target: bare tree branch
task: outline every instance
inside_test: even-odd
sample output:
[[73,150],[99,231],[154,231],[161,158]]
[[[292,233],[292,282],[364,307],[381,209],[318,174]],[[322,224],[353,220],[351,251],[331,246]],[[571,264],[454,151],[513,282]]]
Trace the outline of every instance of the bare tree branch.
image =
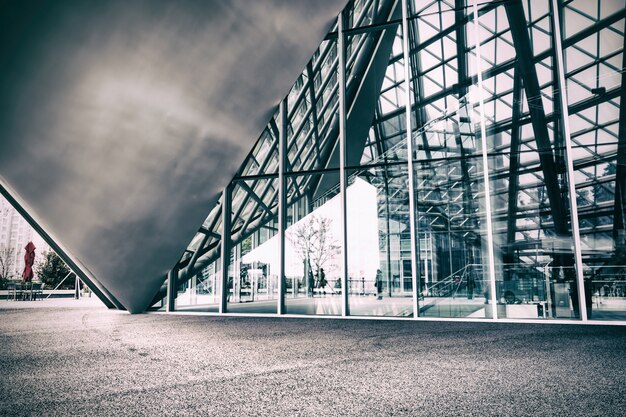
[[318,274],[321,268],[329,267],[328,263],[332,261],[335,255],[339,253],[340,246],[333,236],[331,231],[332,221],[330,218],[312,215],[307,219],[287,232],[287,237],[295,250],[299,258]]
[[0,279],[1,281],[13,279],[13,275],[15,248],[2,245],[0,248]]

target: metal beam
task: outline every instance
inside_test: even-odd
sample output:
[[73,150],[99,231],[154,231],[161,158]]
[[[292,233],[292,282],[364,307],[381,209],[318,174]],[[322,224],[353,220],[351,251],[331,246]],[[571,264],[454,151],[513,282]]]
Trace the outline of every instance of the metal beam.
[[[420,75],[422,68],[419,52],[409,54],[409,58],[411,73],[411,80],[413,84],[414,100],[415,103],[422,102],[424,88],[423,83],[423,79]],[[416,128],[420,133],[423,148],[427,159],[431,157],[430,146],[426,132],[425,126],[428,119],[424,106],[413,106],[409,105],[414,112],[416,120]],[[408,22],[410,23],[408,31],[409,33],[409,50],[415,50],[414,45],[420,44],[419,31],[417,27],[417,18]],[[409,12],[411,12],[413,2],[408,4]],[[409,155],[409,158],[413,158],[415,155]]]
[[344,9],[339,16],[338,23],[338,54],[339,58],[338,69],[339,99],[339,132],[340,194],[341,252],[341,258],[340,263],[342,288],[341,295],[342,316],[349,316],[349,305],[348,298],[349,288],[347,246],[348,242],[347,237],[347,221],[346,198],[347,178],[345,169],[346,161],[346,146],[347,134],[346,130],[347,122],[346,85],[346,36],[344,32],[347,15],[346,9]]
[[177,294],[177,289],[178,285],[177,278],[178,272],[176,268],[174,268],[168,272],[167,277],[167,283],[166,306],[166,312],[171,312],[175,311],[175,302]]
[[[273,215],[272,211],[265,203],[255,192],[245,181],[241,181],[243,182],[238,182],[238,185],[247,192],[250,196],[258,205],[260,207],[266,212],[269,214]],[[280,172],[279,175],[280,177]]]
[[[277,140],[273,140],[270,149],[269,149],[265,158],[262,164],[259,168],[259,172],[263,172],[266,168],[272,158],[272,154],[278,145]],[[252,196],[248,193],[241,202],[237,212],[233,218],[238,218],[245,206],[247,202]],[[268,174],[262,176],[264,177],[274,177],[277,175],[276,174]],[[245,179],[241,178],[237,178],[240,180],[237,182],[245,182]],[[273,117],[271,120],[273,125],[276,126]],[[255,178],[249,178],[252,179],[257,179]],[[265,197],[263,195],[261,198]],[[278,138],[278,136],[275,137]]]
[[[193,254],[185,271],[189,271],[193,273],[188,276],[190,277],[196,274],[192,272],[194,272],[194,267],[200,255],[202,249],[206,244],[208,240],[211,235],[207,233],[203,237],[200,243]],[[218,239],[220,236],[214,233],[211,234],[216,235]],[[185,272],[185,279],[187,274]]]
[[231,185],[230,184],[224,188],[222,195],[222,223],[221,258],[221,294],[219,306],[219,312],[220,314],[228,312],[228,303],[229,283],[228,272],[230,261],[230,235],[232,210],[231,189]]
[[321,153],[320,147],[319,124],[317,113],[317,106],[314,85],[314,74],[312,68],[312,61],[309,61],[306,68],[308,83],[307,82],[309,95],[311,113],[313,125],[312,129],[313,133],[314,141],[314,146],[316,154],[316,163],[320,164]]
[[[198,233],[204,234],[205,236],[219,239],[220,237],[221,239],[221,235],[209,229],[202,227],[200,227],[198,231]],[[205,245],[201,245],[200,247],[204,246]]]
[[565,75],[563,51],[561,47],[561,28],[560,19],[559,0],[552,0],[551,4],[552,8],[552,24],[553,30],[554,50],[558,75],[558,87],[560,91],[559,95],[561,112],[561,128],[563,140],[565,144],[565,154],[567,173],[570,210],[571,229],[573,237],[576,280],[576,284],[572,289],[572,302],[575,311],[578,306],[578,313],[582,321],[587,321],[587,314],[585,294],[580,235],[579,230],[578,213],[573,160],[569,123],[569,118],[567,98],[567,88]]
[[[472,191],[469,170],[468,158],[464,147],[459,124],[463,122],[461,120],[465,117],[469,119],[468,115],[460,117],[459,123],[452,123],[454,136],[456,144],[459,150],[459,160],[461,168],[461,179],[463,190],[463,209],[466,217],[471,220],[471,218],[474,212],[473,205],[474,197]],[[466,108],[470,105],[466,103],[463,107]],[[473,263],[473,259],[469,262]],[[464,122],[467,124],[471,122]]]
[[490,289],[490,298],[492,318],[497,320],[498,316],[496,301],[497,297],[496,292],[495,254],[494,249],[494,241],[492,220],[491,198],[489,172],[488,147],[483,93],[484,89],[481,69],[482,59],[480,46],[479,27],[477,0],[474,0],[473,8],[475,17],[474,22],[475,47],[476,51],[478,81],[477,85],[479,93],[480,134],[482,153],[484,201],[486,224],[486,232],[487,252]]
[[[184,280],[187,275],[191,276],[197,272],[193,270],[193,267],[190,267],[191,263],[191,259],[187,264],[185,261],[179,262],[177,266],[179,270],[179,281]],[[219,204],[214,212],[213,217],[206,230],[213,230],[215,226],[221,217],[221,212],[222,208]],[[207,238],[207,240],[203,239],[193,252],[195,255],[197,252],[196,262],[198,257],[203,255],[207,250],[205,247],[209,239]],[[206,237],[213,237],[220,240],[222,236],[212,231],[211,235],[205,234],[205,238]]]
[[616,169],[613,222],[613,236],[615,248],[615,255],[616,261],[623,263],[626,259],[626,54],[623,46],[622,59],[620,99],[618,142]]
[[[285,313],[285,233],[287,226],[286,220],[287,202],[287,196],[285,172],[287,157],[287,129],[288,125],[287,112],[287,97],[280,102],[280,120],[279,143],[279,159],[278,214],[279,259],[278,272],[278,289],[277,312],[280,315]],[[294,293],[297,285],[293,285]],[[298,183],[293,183],[296,188]]]
[[[514,74],[512,119],[513,125],[511,132],[509,160],[507,211],[507,242],[504,260],[504,264],[514,263],[514,245],[516,232],[517,206],[519,183],[520,152],[521,148],[521,126],[517,123],[522,112],[522,91],[521,78],[519,73],[519,69],[516,68]],[[506,275],[505,278],[511,278]]]
[[458,93],[459,97],[465,96],[468,90],[467,86],[460,84],[460,82],[467,79],[467,73],[468,61],[466,51],[467,47],[466,38],[466,25],[462,22],[467,22],[466,17],[466,0],[455,0],[455,28],[457,57],[457,71],[458,77],[457,82],[459,83]]
[[[419,275],[417,252],[418,248],[418,240],[415,206],[415,185],[413,159],[413,139],[411,123],[411,110],[409,45],[408,7],[407,0],[402,0],[402,21],[404,62],[405,110],[406,136],[408,156],[408,192],[409,200],[408,204],[409,214],[410,248],[411,261],[412,295],[413,317],[417,318],[420,312],[419,303],[419,296],[420,290],[418,286],[420,282]],[[404,286],[403,278],[400,285]],[[387,232],[389,235],[389,228]]]
[[526,94],[529,111],[543,173],[545,186],[549,201],[556,233],[560,235],[569,235],[569,231],[564,202],[560,192],[558,173],[548,131],[546,117],[542,101],[538,78],[534,64],[529,35],[523,7],[520,0],[506,2],[505,7],[517,56],[517,61]]

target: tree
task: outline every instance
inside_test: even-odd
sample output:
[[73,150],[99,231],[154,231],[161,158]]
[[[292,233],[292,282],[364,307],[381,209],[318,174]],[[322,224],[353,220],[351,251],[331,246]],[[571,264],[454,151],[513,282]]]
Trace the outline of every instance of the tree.
[[[613,201],[615,197],[615,181],[610,181],[606,182],[601,182],[593,186],[593,190],[597,204],[598,203],[609,201]],[[608,163],[603,172],[602,177],[607,177],[613,175],[615,175],[617,171],[616,164]]]
[[[70,272],[70,270],[60,257],[53,251],[50,251],[43,254],[43,260],[36,266],[36,273],[40,280],[48,286],[56,287]],[[73,288],[75,284],[74,279],[70,278],[66,278],[62,287]]]
[[318,274],[321,268],[328,265],[340,251],[340,246],[332,234],[331,229],[332,220],[329,218],[313,216],[312,221],[317,232],[313,240],[311,262]]
[[0,248],[0,287],[4,288],[7,281],[13,279],[15,248],[2,245]]
[[328,269],[328,264],[339,252],[340,246],[334,238],[331,231],[332,220],[329,218],[311,215],[308,219],[302,222],[287,233],[287,237],[294,248],[299,258],[303,261],[305,270],[304,274],[305,282],[308,282],[309,271],[314,272],[319,277],[320,270],[325,267]]

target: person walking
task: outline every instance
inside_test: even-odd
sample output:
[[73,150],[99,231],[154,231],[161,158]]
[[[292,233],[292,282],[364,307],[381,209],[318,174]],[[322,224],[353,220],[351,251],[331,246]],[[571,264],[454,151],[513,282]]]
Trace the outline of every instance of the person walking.
[[377,269],[376,274],[375,280],[375,284],[377,296],[377,300],[382,300],[382,288],[383,284],[382,275],[382,271],[379,269]]
[[325,277],[325,273],[323,268],[320,268],[319,287],[322,291],[322,292],[325,297],[326,293],[325,288],[327,284],[327,281]]
[[308,270],[307,279],[307,293],[308,297],[313,297],[314,293],[314,289],[315,279],[314,275],[311,269]]

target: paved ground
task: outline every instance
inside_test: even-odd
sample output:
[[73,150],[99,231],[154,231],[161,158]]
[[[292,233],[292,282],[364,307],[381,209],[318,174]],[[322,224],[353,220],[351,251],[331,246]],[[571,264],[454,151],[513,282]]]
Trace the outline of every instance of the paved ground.
[[38,304],[39,308],[27,308],[0,302],[0,415],[172,416],[176,415],[367,416],[469,416],[474,415],[523,416],[626,416],[626,327],[506,324],[500,323],[459,323],[306,319],[222,318],[190,316],[136,315],[106,310],[93,301],[55,300],[54,305]]

